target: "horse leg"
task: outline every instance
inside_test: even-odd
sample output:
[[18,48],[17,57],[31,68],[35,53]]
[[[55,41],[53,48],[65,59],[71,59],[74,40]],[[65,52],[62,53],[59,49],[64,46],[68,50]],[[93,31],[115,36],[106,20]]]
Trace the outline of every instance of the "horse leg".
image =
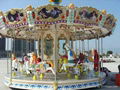
[[20,68],[19,69],[21,73],[23,70],[23,64],[22,63],[18,63],[20,64]]
[[29,67],[29,62],[26,61],[25,64],[25,70],[27,74],[30,74]]
[[67,67],[67,64],[63,64],[61,68],[62,70],[66,71],[67,70],[66,65]]
[[52,72],[55,76],[55,73],[53,69],[51,68],[53,67],[49,67],[45,70],[48,71],[48,70],[52,71]]

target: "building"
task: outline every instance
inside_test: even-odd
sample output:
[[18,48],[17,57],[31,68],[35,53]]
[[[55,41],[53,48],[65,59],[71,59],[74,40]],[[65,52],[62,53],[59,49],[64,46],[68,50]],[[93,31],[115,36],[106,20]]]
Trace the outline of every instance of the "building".
[[0,58],[3,57],[7,56],[6,55],[5,48],[5,38],[0,38]]
[[5,38],[0,38],[0,51],[5,51]]
[[36,43],[34,41],[30,41],[22,40],[18,39],[14,40],[11,38],[0,38],[0,57],[6,57],[7,56],[7,52],[8,53],[14,52],[13,53],[15,52],[17,56],[21,56],[23,53],[27,53],[30,52],[35,51],[35,47],[34,43]]

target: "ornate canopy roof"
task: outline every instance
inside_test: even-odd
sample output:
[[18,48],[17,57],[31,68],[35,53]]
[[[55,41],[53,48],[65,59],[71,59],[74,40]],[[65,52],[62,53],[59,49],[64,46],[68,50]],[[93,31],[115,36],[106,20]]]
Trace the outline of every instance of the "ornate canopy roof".
[[50,5],[41,6],[37,8],[33,8],[32,6],[28,6],[27,8],[23,9],[12,9],[4,13],[2,12],[0,12],[0,35],[6,37],[13,37],[23,39],[36,39],[40,38],[41,32],[52,31],[57,31],[58,33],[62,30],[66,32],[72,33],[71,34],[71,38],[76,39],[91,39],[99,37],[104,37],[112,34],[112,30],[113,31],[116,24],[116,20],[113,15],[109,14],[107,14],[105,10],[100,11],[94,8],[90,7],[79,7],[81,8],[76,7],[72,4],[71,3],[68,7],[66,6],[58,6],[52,5],[48,4]]

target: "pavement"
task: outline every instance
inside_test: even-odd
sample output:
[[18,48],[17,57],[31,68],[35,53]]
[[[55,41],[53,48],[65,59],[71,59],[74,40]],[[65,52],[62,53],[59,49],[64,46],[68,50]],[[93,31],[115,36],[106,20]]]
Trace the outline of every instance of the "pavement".
[[[116,86],[115,83],[115,73],[117,72],[114,72],[110,73],[111,74],[107,77],[107,81],[105,85],[104,85],[100,88],[96,88],[84,89],[87,90],[120,90],[120,87]],[[0,90],[12,90],[6,86],[3,82],[4,78],[4,76],[7,72],[7,60],[1,60],[0,58]],[[16,90],[15,88],[14,90]]]
[[0,90],[12,90],[6,86],[3,82],[4,78],[4,76],[7,72],[7,61],[5,60],[0,60]]

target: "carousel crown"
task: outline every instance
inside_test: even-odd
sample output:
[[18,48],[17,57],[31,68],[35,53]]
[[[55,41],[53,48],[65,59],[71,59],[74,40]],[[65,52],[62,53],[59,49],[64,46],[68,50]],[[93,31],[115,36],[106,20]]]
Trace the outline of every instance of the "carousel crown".
[[[104,37],[112,34],[112,30],[113,31],[116,24],[116,20],[113,15],[109,14],[107,14],[106,10],[104,10],[100,11],[94,8],[90,7],[75,7],[75,5],[71,3],[68,7],[58,5],[63,1],[61,0],[48,0],[51,2],[55,4],[55,5],[48,4],[48,5],[37,7],[39,8],[33,8],[31,5],[24,9],[12,9],[4,13],[1,10],[0,13],[0,34],[3,36],[7,37],[11,37],[15,36],[15,38],[19,38],[26,39],[24,38],[33,39],[39,38],[35,36],[39,36],[38,34],[42,31],[54,30],[52,29],[56,28],[52,26],[57,25],[57,30],[63,30],[69,32],[73,33],[72,34],[80,39],[90,39],[100,37]],[[77,31],[77,35],[76,33]]]

